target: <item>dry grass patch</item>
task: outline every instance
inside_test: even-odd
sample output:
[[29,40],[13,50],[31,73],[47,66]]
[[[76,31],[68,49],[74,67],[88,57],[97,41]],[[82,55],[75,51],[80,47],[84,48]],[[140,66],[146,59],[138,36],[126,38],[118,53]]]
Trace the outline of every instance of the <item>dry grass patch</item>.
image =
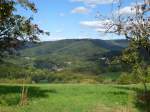
[[123,106],[117,107],[119,106],[115,107],[111,107],[103,105],[97,105],[95,108],[88,112],[138,112],[136,110],[129,106]]

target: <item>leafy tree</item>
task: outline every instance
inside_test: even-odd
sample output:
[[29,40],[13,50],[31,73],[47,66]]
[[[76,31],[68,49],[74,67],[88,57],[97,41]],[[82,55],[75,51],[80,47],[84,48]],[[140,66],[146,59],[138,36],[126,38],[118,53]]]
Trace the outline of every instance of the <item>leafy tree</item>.
[[[132,71],[138,79],[144,86],[145,95],[145,99],[147,99],[146,97],[148,92],[147,87],[147,79],[149,74],[148,69],[150,65],[150,0],[139,0],[141,1],[137,0],[133,1],[131,6],[128,7],[130,10],[129,14],[126,14],[122,13],[122,10],[124,10],[124,7],[122,7],[123,0],[119,0],[116,2],[115,0],[115,3],[118,3],[117,7],[115,11],[113,9],[112,15],[111,17],[101,16],[101,14],[98,14],[101,21],[102,19],[103,23],[103,27],[105,28],[107,34],[108,33],[113,33],[119,35],[125,36],[125,37],[129,42],[129,46],[123,51],[122,55],[115,60],[115,62],[125,64],[126,66],[130,66],[130,67]],[[105,18],[106,22],[104,20]]]
[[[146,74],[147,76],[147,72],[143,72],[148,70],[149,63],[150,59],[150,13],[150,0],[141,0],[141,2],[139,4],[137,0],[131,8],[131,12],[134,14],[125,15],[121,13],[122,4],[122,0],[119,0],[118,5],[118,9],[115,13],[115,17],[109,17],[105,25],[106,31],[106,33],[114,33],[120,35],[124,35],[129,42],[129,45],[127,49],[125,49],[118,61],[129,65],[135,70],[136,68],[137,72],[138,73],[139,73],[138,70],[141,69],[140,71],[141,71],[144,78]],[[146,82],[142,79],[141,81],[144,83]]]
[[[122,0],[119,0],[118,5],[118,9],[116,12],[112,12],[115,14],[115,17],[113,17],[109,18],[109,19],[105,25],[106,27],[106,32],[109,33],[114,33],[119,35],[123,35],[129,40],[129,44],[128,48],[124,51],[121,57],[119,57],[118,62],[125,63],[128,65],[126,66],[131,66],[131,67],[133,71],[141,82],[143,83],[145,92],[146,93],[147,93],[147,88],[146,81],[148,74],[148,70],[150,59],[150,0],[141,0],[140,4],[138,0],[134,0],[137,1],[131,6],[131,10],[129,10],[133,13],[131,14],[126,15],[121,13],[122,5]],[[145,93],[145,95],[146,98],[146,94]]]
[[[24,8],[28,9],[34,12],[37,12],[37,10],[34,3],[32,3],[27,0],[0,0],[0,59],[1,59],[5,51],[12,51],[12,49],[19,47],[21,44],[27,41],[35,42],[39,41],[39,40],[38,36],[42,34],[50,34],[47,32],[45,32],[39,28],[37,24],[33,24],[32,22],[33,18],[27,18],[19,14],[16,14],[13,12],[17,11],[16,6],[16,5],[20,5]],[[27,94],[28,90],[24,85],[24,80],[23,83],[23,87],[21,95],[21,99],[20,104],[23,105],[27,103]]]
[[39,41],[39,37],[38,36],[42,34],[50,34],[47,32],[45,32],[39,28],[37,24],[33,24],[32,22],[33,18],[27,18],[19,14],[16,14],[13,12],[17,11],[16,6],[16,5],[20,5],[24,8],[28,9],[34,12],[34,13],[38,11],[37,10],[34,3],[32,3],[27,0],[0,0],[0,53],[1,57],[4,51],[9,51],[13,49],[14,48],[16,48],[24,42],[29,41],[33,42],[37,42]]

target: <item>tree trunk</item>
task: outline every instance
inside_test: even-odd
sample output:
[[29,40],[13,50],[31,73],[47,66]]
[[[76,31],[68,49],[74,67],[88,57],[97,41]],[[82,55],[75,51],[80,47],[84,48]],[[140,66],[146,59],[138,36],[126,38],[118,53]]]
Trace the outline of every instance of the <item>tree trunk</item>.
[[23,106],[27,104],[27,99],[28,89],[29,88],[25,87],[24,80],[22,82],[22,89],[21,94],[20,105]]

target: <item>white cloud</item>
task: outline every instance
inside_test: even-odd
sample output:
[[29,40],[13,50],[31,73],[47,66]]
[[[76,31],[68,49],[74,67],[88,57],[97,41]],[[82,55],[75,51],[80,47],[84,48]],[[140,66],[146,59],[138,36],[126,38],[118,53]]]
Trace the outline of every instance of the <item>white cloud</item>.
[[[109,26],[113,24],[114,23],[110,20],[100,20],[98,21],[84,21],[80,22],[80,25],[85,27],[93,29],[98,32],[105,32],[107,30]],[[111,30],[111,29],[110,28],[110,30]]]
[[127,6],[123,8],[122,8],[118,11],[114,12],[117,13],[120,15],[135,15],[136,13],[136,8],[132,6]]
[[139,6],[141,7],[139,7],[140,9],[139,8],[138,13],[142,13],[143,11],[141,9],[142,4],[143,6],[143,2],[139,1],[140,2],[134,3],[135,2],[131,3],[131,5],[121,8],[120,10],[115,12],[117,14],[118,13],[120,15],[135,15],[137,10],[136,7]]
[[115,3],[119,1],[120,0],[70,0],[73,2],[82,2],[86,4],[92,5],[95,6],[93,5],[106,4]]
[[89,13],[89,9],[85,7],[81,7],[83,6],[75,8],[70,12],[72,13],[85,14]]

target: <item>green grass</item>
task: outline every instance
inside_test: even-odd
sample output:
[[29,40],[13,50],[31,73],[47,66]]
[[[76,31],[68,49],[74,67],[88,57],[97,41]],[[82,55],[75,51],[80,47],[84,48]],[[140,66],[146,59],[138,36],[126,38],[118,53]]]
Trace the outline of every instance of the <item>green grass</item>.
[[73,84],[50,84],[52,85],[47,84],[41,85],[43,84],[35,85],[28,85],[29,91],[29,100],[28,105],[22,107],[18,105],[17,105],[19,101],[21,89],[19,85],[11,85],[1,84],[0,87],[0,112],[123,112],[136,112],[138,111],[138,107],[136,107],[136,104],[134,99],[136,92],[137,88],[138,87],[134,85],[130,86],[108,85],[103,85]]

